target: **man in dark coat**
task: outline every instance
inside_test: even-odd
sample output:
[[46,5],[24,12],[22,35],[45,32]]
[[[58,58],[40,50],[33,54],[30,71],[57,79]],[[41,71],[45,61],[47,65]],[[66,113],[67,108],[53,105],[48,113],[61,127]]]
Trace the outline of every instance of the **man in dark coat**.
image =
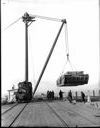
[[72,94],[71,89],[68,94],[68,99],[70,102],[71,104],[72,102]]
[[82,100],[85,104],[85,95],[81,90],[81,94]]
[[60,89],[59,95],[60,99],[63,99],[63,93]]

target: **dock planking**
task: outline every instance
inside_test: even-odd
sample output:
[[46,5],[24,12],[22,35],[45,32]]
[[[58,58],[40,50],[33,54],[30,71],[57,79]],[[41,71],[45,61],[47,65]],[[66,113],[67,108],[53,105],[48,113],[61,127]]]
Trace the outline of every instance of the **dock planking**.
[[[98,126],[99,128],[100,124],[100,116],[96,115],[99,113],[100,113],[100,109],[96,108],[94,110],[93,106],[92,108],[89,108],[86,104],[82,103],[80,103],[72,104],[67,101],[44,101],[42,102],[37,102],[29,103],[25,108],[21,114],[19,116],[12,124],[11,126],[14,127],[19,126],[42,127],[77,127],[86,127],[93,126],[91,127]],[[2,115],[2,126],[9,126],[13,120],[18,114],[18,113],[22,108],[25,104],[20,104],[6,114],[4,115]]]
[[3,127],[4,126],[9,127],[14,120],[20,112],[22,109],[26,104],[19,104],[19,105],[15,107],[3,115],[2,115],[1,119],[3,120],[1,122]]
[[[63,103],[59,102],[54,103],[50,104],[62,117],[65,121],[67,121],[68,117],[72,125],[73,123],[74,127],[76,125],[80,127],[85,126],[85,127],[88,126],[86,127],[91,126],[100,126],[100,118],[95,118],[94,113],[93,115],[93,111],[91,111],[91,114],[88,110],[87,107],[84,107],[84,110],[82,106],[86,106],[85,105],[83,102],[81,106],[78,104],[71,104],[67,102],[61,102]],[[97,113],[97,111],[94,112]]]
[[66,126],[58,119],[60,118],[57,118],[55,114],[50,110],[45,102],[40,102],[42,103],[37,102],[39,103],[35,103],[31,104],[33,103],[28,104],[28,105],[25,109],[23,113],[21,115],[19,119],[15,122],[13,126],[24,126],[22,125],[27,126],[36,126],[34,127],[39,126],[41,126],[46,127],[44,126],[50,127],[48,126],[53,127],[53,126],[55,127],[59,126],[61,127]]
[[15,104],[3,105],[1,107],[1,113],[5,112],[6,111],[16,104],[15,102]]

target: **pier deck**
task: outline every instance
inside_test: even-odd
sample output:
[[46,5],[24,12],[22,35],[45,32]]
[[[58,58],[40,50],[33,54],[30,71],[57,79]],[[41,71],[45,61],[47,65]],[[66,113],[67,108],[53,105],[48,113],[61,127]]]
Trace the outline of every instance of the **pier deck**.
[[[100,125],[100,102],[98,102],[99,107],[97,107],[93,105],[88,104],[80,103],[79,102],[75,104],[70,103],[66,100],[67,101],[60,101],[56,100],[58,101],[49,101],[33,102],[26,104],[28,103],[22,103],[17,105],[8,111],[6,113],[5,111],[11,107],[4,105],[2,108],[1,120],[2,126],[10,126],[15,127],[19,126],[34,127],[95,127],[93,126],[99,127]],[[14,105],[14,104],[12,105],[13,107]]]

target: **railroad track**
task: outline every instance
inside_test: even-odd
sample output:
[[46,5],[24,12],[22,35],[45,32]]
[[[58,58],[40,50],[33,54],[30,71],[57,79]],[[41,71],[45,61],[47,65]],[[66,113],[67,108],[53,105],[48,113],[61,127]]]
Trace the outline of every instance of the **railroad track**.
[[64,121],[58,113],[46,102],[45,102],[49,108],[50,110],[51,108],[51,110],[62,123],[64,127],[65,127],[69,128],[68,124]]
[[[75,113],[84,119],[87,120],[93,124],[94,126],[97,125],[96,122],[90,120],[90,119],[83,115],[78,112],[78,109],[77,112],[71,109],[71,112]],[[70,108],[65,105],[64,107],[60,102],[57,102],[59,105],[60,106],[63,108],[63,107],[67,109],[68,110],[70,110]],[[80,107],[78,106],[80,109],[81,107],[80,105]],[[77,126],[78,128],[78,125]]]
[[[16,116],[13,116],[13,121],[12,119],[10,123],[10,120],[7,126],[7,127],[11,127],[21,114],[25,108],[28,104],[27,102],[26,104],[22,106],[20,110],[19,109],[17,114],[14,115]],[[13,109],[14,109],[20,104],[17,104],[13,106],[4,112],[2,113],[2,117],[7,115],[9,112],[13,111]],[[5,124],[4,123],[4,125],[5,125]]]
[[[68,125],[61,117],[50,105],[46,102],[43,103],[47,103],[46,104],[48,107],[56,116],[60,121],[62,123],[63,127],[70,127]],[[15,122],[16,122],[18,118],[21,114],[25,108],[28,104],[27,102],[21,109],[18,113],[19,114],[15,114],[17,115],[13,118],[13,121],[12,119],[10,123],[9,121],[9,126],[7,123],[8,127],[12,127]],[[11,112],[13,108],[19,105],[17,104],[13,106],[9,109],[4,112],[6,114],[2,114],[5,116],[9,111],[11,114],[10,110]]]
[[3,115],[12,109],[18,105],[18,103],[12,106],[8,109],[1,113]]

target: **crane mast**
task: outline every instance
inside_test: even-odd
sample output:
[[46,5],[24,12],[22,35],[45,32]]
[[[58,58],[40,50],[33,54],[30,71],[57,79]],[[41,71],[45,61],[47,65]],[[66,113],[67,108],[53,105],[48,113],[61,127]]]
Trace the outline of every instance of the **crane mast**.
[[[35,17],[30,17],[28,13],[25,13],[23,17],[22,16],[23,21],[25,24],[25,81],[28,82],[28,26],[34,21],[36,21],[32,19]],[[29,25],[29,23],[30,23],[30,24]]]

